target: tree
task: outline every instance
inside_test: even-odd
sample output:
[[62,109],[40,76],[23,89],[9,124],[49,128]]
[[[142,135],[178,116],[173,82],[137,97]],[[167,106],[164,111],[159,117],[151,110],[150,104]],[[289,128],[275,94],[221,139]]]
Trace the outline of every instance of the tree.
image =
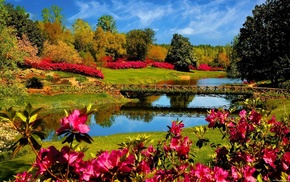
[[105,15],[101,16],[98,20],[97,27],[103,28],[102,29],[106,32],[115,33],[119,32],[117,31],[116,22],[112,16],[108,15]]
[[132,30],[128,32],[126,37],[127,47],[127,53],[130,59],[137,60],[145,60],[146,57],[150,46],[155,40],[155,33],[152,29],[148,28],[147,28],[143,30],[139,29],[135,30]]
[[93,45],[94,32],[93,32],[91,27],[88,22],[86,22],[78,18],[72,26],[73,28],[73,33],[75,40],[75,47],[79,52],[84,51],[82,52],[87,52],[91,50]]
[[190,65],[196,66],[196,59],[193,53],[193,47],[189,41],[189,39],[179,34],[174,34],[172,39],[171,41],[171,45],[168,51],[165,61],[174,65],[176,70],[183,71],[187,71],[191,70],[189,68]]
[[55,5],[54,5],[49,8],[44,8],[42,11],[42,15],[41,13],[43,20],[44,23],[48,22],[52,23],[56,22],[60,22],[61,23],[64,17],[61,13],[62,12],[62,8],[59,7]]
[[44,41],[44,37],[41,31],[36,22],[33,22],[30,18],[29,20],[29,15],[25,10],[24,8],[17,6],[15,9],[14,6],[10,4],[6,4],[5,6],[8,11],[7,19],[6,22],[6,26],[13,27],[16,31],[16,36],[21,39],[22,39],[23,35],[25,34],[33,46],[37,46],[38,50],[39,53],[42,49]]
[[238,63],[238,69],[243,79],[257,81],[269,79],[274,86],[277,86],[279,82],[282,82],[289,79],[290,71],[290,29],[290,0],[268,0],[264,3],[256,6],[253,11],[253,16],[248,16],[240,31],[237,43],[234,48],[241,60]]
[[155,61],[160,61],[160,62],[165,60],[168,50],[164,47],[157,45],[151,45],[148,52],[147,57],[148,58]]

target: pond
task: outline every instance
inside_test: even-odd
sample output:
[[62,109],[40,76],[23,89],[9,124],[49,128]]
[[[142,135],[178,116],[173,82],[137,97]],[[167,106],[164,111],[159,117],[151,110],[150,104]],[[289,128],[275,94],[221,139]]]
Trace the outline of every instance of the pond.
[[[97,113],[92,115],[89,122],[90,129],[89,136],[104,136],[121,133],[136,132],[166,131],[168,130],[167,126],[171,126],[171,121],[176,120],[183,121],[185,127],[188,127],[202,125],[206,125],[207,123],[205,119],[208,110],[212,108],[223,108],[227,109],[230,107],[233,97],[224,95],[217,96],[205,95],[171,95],[166,94],[162,95],[155,95],[149,96],[136,103],[130,103],[123,105],[104,105]],[[186,84],[205,86],[203,85],[212,86],[217,86],[225,84],[234,84],[241,83],[241,80],[237,79],[221,78],[205,78],[207,79],[192,80],[170,81],[162,82],[161,84],[179,84],[188,85]],[[52,139],[56,139],[56,136],[52,132],[49,138]]]

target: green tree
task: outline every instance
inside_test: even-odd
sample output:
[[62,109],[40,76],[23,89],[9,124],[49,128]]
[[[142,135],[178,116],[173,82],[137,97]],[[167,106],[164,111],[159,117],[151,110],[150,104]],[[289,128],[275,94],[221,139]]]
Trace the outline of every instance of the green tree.
[[243,79],[257,81],[269,79],[275,87],[278,83],[289,79],[290,71],[290,19],[290,0],[268,0],[264,3],[256,6],[253,11],[253,16],[248,16],[240,31],[237,43],[234,48],[241,60],[238,63],[238,69]]
[[130,59],[137,60],[145,60],[146,57],[150,46],[155,40],[155,33],[152,29],[148,28],[147,28],[143,30],[140,29],[128,31],[126,38],[127,49],[127,53]]
[[62,22],[64,17],[61,13],[62,12],[62,8],[59,7],[55,5],[54,5],[49,8],[44,8],[42,11],[42,15],[41,13],[43,20],[44,23],[49,22],[51,23],[56,22]]
[[106,32],[115,33],[119,32],[117,31],[116,22],[114,19],[111,15],[105,15],[101,16],[98,20],[97,27],[103,28],[102,29]]
[[93,45],[94,32],[93,32],[91,27],[88,22],[86,22],[80,19],[77,19],[72,26],[73,28],[73,33],[75,40],[75,47],[78,51],[82,52],[81,51],[87,52],[91,50]]
[[172,39],[171,41],[171,45],[168,51],[168,53],[164,61],[173,64],[174,64],[176,70],[183,71],[190,71],[189,66],[191,65],[196,66],[196,59],[193,53],[193,47],[189,41],[189,39],[179,34],[174,34]]
[[29,15],[25,10],[24,8],[17,6],[15,9],[14,6],[10,4],[6,4],[5,7],[7,9],[8,13],[6,21],[6,26],[13,27],[16,31],[16,36],[20,39],[22,39],[23,35],[26,35],[29,40],[32,44],[32,45],[37,47],[39,51],[39,53],[42,49],[44,41],[44,37],[41,31],[36,22],[33,22],[30,18],[29,20]]

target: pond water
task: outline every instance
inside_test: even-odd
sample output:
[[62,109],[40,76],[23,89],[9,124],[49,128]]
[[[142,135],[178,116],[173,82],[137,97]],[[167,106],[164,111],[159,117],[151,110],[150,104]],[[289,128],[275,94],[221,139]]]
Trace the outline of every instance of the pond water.
[[[106,108],[98,113],[92,116],[90,120],[90,127],[91,129],[89,133],[92,136],[102,136],[120,133],[135,132],[166,131],[168,130],[167,126],[171,126],[171,121],[176,120],[183,121],[185,127],[204,125],[208,123],[205,120],[207,110],[211,108],[229,108],[231,103],[231,98],[227,96],[219,96],[219,97],[207,95],[167,95],[157,95],[146,97],[143,101],[136,104],[126,104],[130,107],[123,106],[119,107],[115,106]],[[241,83],[240,79],[218,78],[208,78],[204,79],[183,81],[174,81],[162,82],[162,84],[185,84],[215,86],[226,84],[232,84]],[[106,116],[100,116],[108,114]]]
[[[89,122],[90,129],[89,134],[91,136],[104,136],[121,133],[138,132],[167,131],[173,120],[183,121],[185,127],[188,127],[202,125],[206,125],[207,123],[205,119],[208,110],[212,108],[229,108],[232,100],[235,96],[230,96],[222,95],[218,96],[206,95],[188,95],[184,94],[180,95],[171,95],[166,94],[162,95],[153,95],[142,99],[137,103],[128,103],[124,105],[103,105],[96,114],[91,115]],[[241,83],[241,81],[237,79],[219,78],[207,78],[205,79],[194,80],[168,81],[160,83],[162,84],[183,84],[215,86],[226,84],[232,84]],[[48,140],[56,140],[60,139],[55,135],[55,130],[60,127],[59,121],[63,116],[63,114],[58,115],[53,112],[48,120],[56,122],[47,122],[46,126],[49,132]]]

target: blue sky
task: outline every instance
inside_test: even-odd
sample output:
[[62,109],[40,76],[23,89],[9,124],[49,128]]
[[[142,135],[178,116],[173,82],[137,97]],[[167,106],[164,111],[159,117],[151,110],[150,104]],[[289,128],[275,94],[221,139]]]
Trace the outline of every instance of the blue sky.
[[188,38],[193,45],[205,44],[218,45],[224,45],[231,42],[237,34],[245,21],[247,16],[252,16],[252,11],[257,4],[262,4],[266,0],[5,0],[15,6],[20,5],[29,13],[32,20],[42,20],[41,13],[42,9],[51,7],[53,5],[57,5],[63,9],[62,13],[65,18],[64,24],[70,28],[74,21],[79,18],[90,23],[93,29],[95,29],[98,18],[104,15],[111,15],[116,20],[118,31],[126,33],[131,30],[149,28],[153,29],[155,32],[156,43],[161,43],[170,44],[173,34],[178,33]]

